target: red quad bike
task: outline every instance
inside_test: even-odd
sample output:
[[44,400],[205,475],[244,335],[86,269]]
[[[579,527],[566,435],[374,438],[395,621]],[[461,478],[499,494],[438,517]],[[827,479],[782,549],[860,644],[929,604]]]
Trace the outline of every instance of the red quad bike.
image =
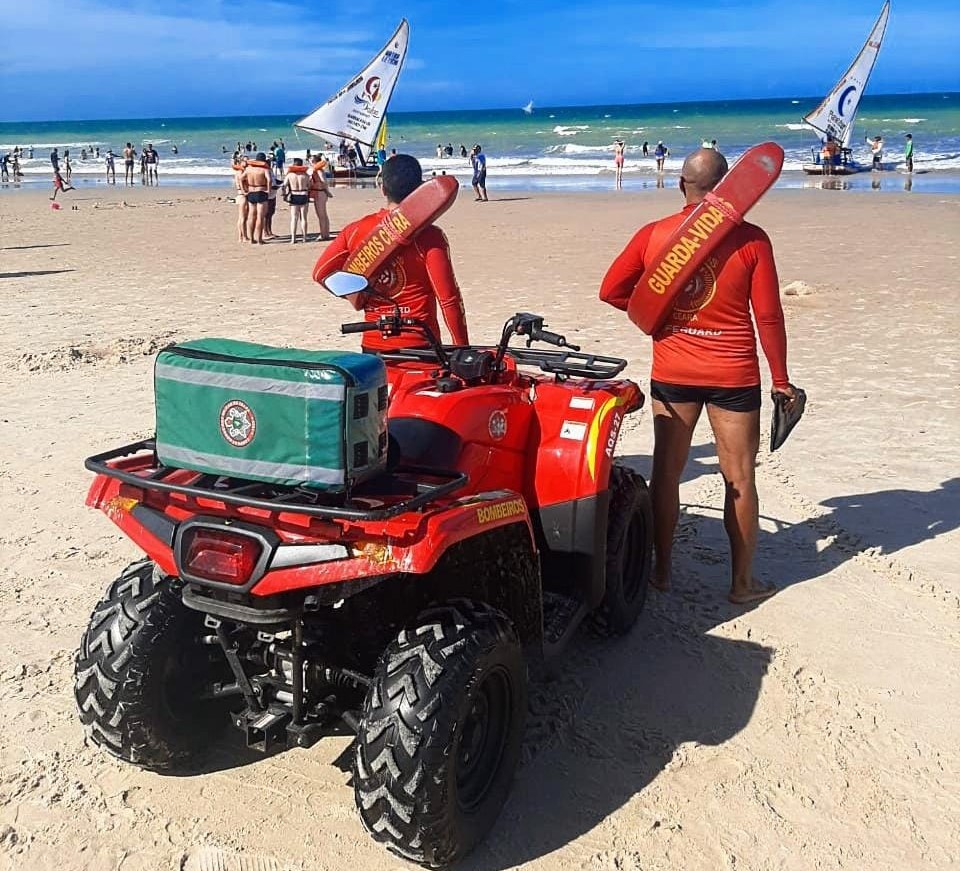
[[[497,346],[444,347],[425,325],[396,313],[374,323],[345,324],[342,331],[422,332],[431,348],[384,353],[389,389],[389,459],[384,472],[339,495],[162,466],[152,438],[89,458],[85,466],[97,474],[87,497],[147,554],[113,582],[93,613],[76,658],[75,695],[89,738],[119,758],[157,772],[198,771],[197,762],[231,723],[245,734],[247,746],[266,752],[281,746],[305,747],[345,726],[356,734],[352,772],[356,803],[365,829],[394,853],[428,867],[442,867],[466,855],[493,825],[507,796],[520,752],[526,713],[527,661],[557,656],[585,618],[604,634],[626,634],[644,606],[652,559],[652,514],[644,479],[612,458],[624,415],[641,408],[644,397],[636,383],[617,379],[626,361],[584,353],[544,327],[544,318],[523,312],[508,319]],[[341,297],[367,288],[340,272],[326,280],[327,288]],[[530,350],[531,341],[552,344],[560,350]],[[526,338],[526,348],[509,347],[512,337]]]

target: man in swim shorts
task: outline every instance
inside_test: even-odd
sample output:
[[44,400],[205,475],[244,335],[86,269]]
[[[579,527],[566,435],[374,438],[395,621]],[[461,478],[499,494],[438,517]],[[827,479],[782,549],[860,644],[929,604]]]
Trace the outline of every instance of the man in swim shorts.
[[[728,600],[737,605],[768,599],[777,589],[754,578],[752,568],[758,533],[758,498],[755,481],[755,463],[759,447],[761,387],[752,311],[772,377],[774,394],[783,393],[792,401],[796,394],[788,378],[786,334],[772,247],[766,232],[754,225],[743,222],[723,240],[680,295],[663,327],[654,335],[651,389],[655,441],[651,487],[654,515],[655,572],[651,583],[660,590],[669,589],[674,530],[679,516],[679,487],[694,430],[705,405],[714,437],[725,488],[724,521],[731,548],[731,587]],[[687,202],[682,211],[640,229],[609,268],[600,290],[600,299],[625,311],[636,283],[671,234],[727,173],[727,162],[717,150],[700,148],[685,159],[679,186]]]
[[284,197],[290,205],[290,243],[295,244],[298,231],[302,234],[302,240],[305,244],[307,240],[307,218],[311,180],[301,158],[294,158],[292,164],[284,178],[283,187]]
[[[370,281],[370,288],[396,302],[404,316],[420,319],[429,324],[436,335],[440,336],[437,313],[438,302],[454,345],[465,345],[469,343],[462,297],[453,269],[446,236],[438,227],[431,225],[420,231],[409,244],[401,246]],[[388,159],[383,168],[382,189],[388,206],[347,225],[321,255],[313,271],[314,281],[321,282],[329,275],[342,269],[360,244],[389,211],[422,184],[422,168],[413,156],[399,154]],[[420,332],[405,332],[393,337],[383,337],[378,331],[362,333],[362,348],[369,352],[428,347],[426,340]],[[381,315],[394,315],[395,305],[366,292],[348,297],[356,309],[364,309],[366,322],[376,322]]]
[[143,157],[146,168],[147,178],[147,184],[158,184],[158,168],[159,156],[151,142],[143,152]]
[[134,184],[134,168],[136,155],[136,151],[130,142],[127,142],[123,152],[125,172],[125,184]]
[[486,158],[482,151],[482,147],[477,143],[473,148],[471,155],[471,162],[473,170],[472,184],[475,194],[475,201],[487,201],[488,198],[485,186],[486,176]]
[[252,244],[263,244],[270,189],[272,182],[271,173],[264,152],[258,152],[254,159],[248,161],[240,176],[240,185],[248,203],[248,213],[247,234]]

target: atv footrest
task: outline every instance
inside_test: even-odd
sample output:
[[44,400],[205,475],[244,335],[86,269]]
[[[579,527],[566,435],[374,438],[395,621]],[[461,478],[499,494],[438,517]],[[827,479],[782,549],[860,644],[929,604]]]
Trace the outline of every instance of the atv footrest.
[[553,592],[545,591],[543,595],[543,618],[544,636],[543,641],[545,653],[550,656],[553,651],[566,644],[575,632],[587,611],[586,605],[578,599]]

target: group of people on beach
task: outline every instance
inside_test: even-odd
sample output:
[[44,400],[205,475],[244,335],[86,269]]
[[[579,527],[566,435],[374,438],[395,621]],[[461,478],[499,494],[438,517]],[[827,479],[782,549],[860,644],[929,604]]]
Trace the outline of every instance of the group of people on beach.
[[[651,585],[662,591],[670,590],[673,537],[679,515],[679,486],[697,422],[705,409],[715,436],[720,469],[725,483],[724,518],[731,554],[729,602],[746,606],[771,597],[777,588],[754,578],[753,563],[759,529],[759,505],[754,473],[760,438],[761,386],[754,323],[772,375],[774,400],[789,407],[801,400],[788,375],[786,332],[772,245],[760,227],[745,222],[737,225],[710,253],[709,280],[694,281],[679,293],[664,326],[654,335],[651,389],[655,441],[651,482],[656,563]],[[384,294],[411,316],[426,322],[439,337],[438,307],[456,346],[469,344],[467,318],[445,234],[430,223],[416,234],[417,245],[399,245],[369,285],[378,294],[356,293],[347,298],[372,323],[379,319]],[[727,172],[727,161],[716,148],[702,146],[684,159],[679,188],[686,204],[681,211],[639,229],[610,267],[600,284],[600,299],[622,312],[627,309],[641,277],[671,234],[705,200]],[[312,272],[318,283],[348,264],[386,211],[381,209],[346,226],[320,256]],[[386,162],[381,176],[387,209],[400,205],[424,181],[421,166],[413,156],[400,154]],[[362,333],[362,350],[372,353],[399,348],[427,347],[427,340],[417,332],[388,337],[375,331]]]
[[324,241],[330,240],[330,224],[327,208],[327,200],[333,197],[327,178],[333,173],[330,163],[322,153],[315,156],[310,167],[306,165],[303,158],[294,158],[290,165],[286,166],[284,148],[274,148],[272,160],[264,151],[248,157],[235,153],[232,167],[236,191],[238,241],[261,245],[277,236],[272,226],[279,196],[290,206],[290,243],[294,245],[299,235],[303,242],[307,242],[308,222],[311,203],[319,225],[319,240]]

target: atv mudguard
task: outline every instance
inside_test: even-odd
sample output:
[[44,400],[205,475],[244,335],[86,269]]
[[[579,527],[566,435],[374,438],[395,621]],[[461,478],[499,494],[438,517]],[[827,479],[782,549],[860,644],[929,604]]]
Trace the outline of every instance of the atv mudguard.
[[[279,512],[274,524],[263,522],[264,527],[282,529],[280,540],[287,544],[341,543],[350,546],[351,556],[341,559],[271,569],[269,561],[261,578],[243,592],[258,597],[325,586],[342,582],[402,573],[428,574],[453,545],[510,524],[524,524],[534,554],[536,549],[530,515],[524,498],[513,491],[498,490],[437,504],[424,511],[401,515],[390,519],[341,522],[337,538],[311,532],[309,520],[294,512]],[[87,505],[101,510],[168,575],[179,575],[174,552],[174,532],[176,522],[196,516],[196,510],[185,511],[168,502],[164,507],[144,505],[144,492],[105,475],[97,475],[88,491]],[[297,520],[303,528],[295,534],[288,531]],[[327,523],[325,528],[338,532],[338,527]],[[256,523],[256,518],[244,515],[242,519]],[[210,498],[211,514],[216,499]]]

